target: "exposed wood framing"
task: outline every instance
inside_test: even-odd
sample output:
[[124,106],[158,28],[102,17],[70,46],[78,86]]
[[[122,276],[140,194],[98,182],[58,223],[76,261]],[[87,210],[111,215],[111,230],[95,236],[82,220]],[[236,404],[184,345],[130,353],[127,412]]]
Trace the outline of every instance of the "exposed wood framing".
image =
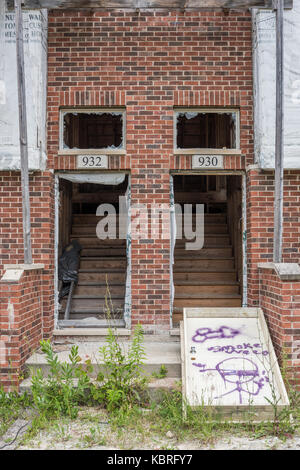
[[[223,9],[227,10],[234,9],[257,8],[272,8],[272,0],[23,0],[22,4],[24,8],[31,9],[39,9],[43,8],[50,9],[113,9],[115,8],[120,9],[149,9],[153,8],[174,9]],[[284,8],[292,8],[293,0],[284,0]],[[13,7],[13,0],[7,0],[8,7]]]
[[20,148],[21,170],[22,201],[23,215],[23,229],[24,251],[24,264],[32,264],[31,232],[30,217],[29,175],[28,170],[28,151],[27,128],[26,102],[25,83],[24,55],[23,34],[22,12],[21,5],[21,0],[15,0],[16,24],[16,45],[17,67],[18,100],[19,108],[19,132]]

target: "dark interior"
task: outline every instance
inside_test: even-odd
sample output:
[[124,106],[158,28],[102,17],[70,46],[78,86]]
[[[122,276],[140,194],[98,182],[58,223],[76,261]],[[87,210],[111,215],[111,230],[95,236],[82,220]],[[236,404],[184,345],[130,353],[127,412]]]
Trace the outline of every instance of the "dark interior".
[[64,145],[68,148],[89,149],[114,148],[118,148],[122,147],[123,138],[122,133],[123,128],[122,121],[122,113],[66,113],[64,116]]
[[177,132],[177,138],[176,142],[177,148],[211,148],[216,149],[231,148],[235,148],[236,144],[236,126],[234,117],[234,113],[204,113],[177,113],[177,120],[176,128]]

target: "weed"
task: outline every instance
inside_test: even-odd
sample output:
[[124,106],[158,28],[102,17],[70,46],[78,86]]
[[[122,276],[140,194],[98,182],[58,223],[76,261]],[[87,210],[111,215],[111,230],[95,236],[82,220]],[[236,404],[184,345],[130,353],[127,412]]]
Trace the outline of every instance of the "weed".
[[83,436],[83,441],[84,447],[101,446],[105,445],[106,443],[105,437],[103,435],[101,431],[98,427],[92,427],[89,429],[90,433],[90,434]]
[[168,372],[168,370],[165,365],[162,364],[158,373],[157,372],[153,372],[152,375],[154,378],[161,379],[166,377]]
[[2,436],[7,430],[10,425],[21,415],[25,408],[29,406],[30,400],[29,396],[25,393],[23,394],[19,394],[15,391],[11,392],[6,392],[0,387],[0,436]]
[[64,415],[73,418],[77,416],[78,410],[78,404],[84,402],[86,390],[89,388],[90,382],[86,372],[78,364],[81,360],[78,354],[78,346],[73,345],[69,357],[70,363],[60,363],[57,356],[53,351],[52,347],[49,341],[41,341],[41,347],[42,351],[46,356],[46,360],[50,370],[47,379],[39,368],[32,376],[31,387],[33,404],[40,414],[48,417]]
[[111,328],[108,331],[107,344],[99,349],[101,359],[104,365],[104,373],[100,372],[97,377],[98,385],[92,386],[91,390],[94,400],[105,405],[109,411],[113,411],[129,407],[136,403],[141,402],[141,396],[146,380],[142,375],[142,367],[145,354],[143,344],[143,333],[141,325],[137,325],[133,333],[132,341],[128,348],[127,353],[120,344],[117,336]]

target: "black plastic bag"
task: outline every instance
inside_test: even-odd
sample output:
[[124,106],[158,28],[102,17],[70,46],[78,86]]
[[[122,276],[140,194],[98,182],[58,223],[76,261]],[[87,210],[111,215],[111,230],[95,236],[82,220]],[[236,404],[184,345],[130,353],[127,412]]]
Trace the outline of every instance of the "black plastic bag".
[[58,279],[63,282],[59,295],[60,299],[69,293],[71,282],[78,283],[78,272],[80,260],[80,252],[82,248],[80,244],[77,240],[72,240],[70,244],[65,247],[61,256],[59,259],[58,268]]

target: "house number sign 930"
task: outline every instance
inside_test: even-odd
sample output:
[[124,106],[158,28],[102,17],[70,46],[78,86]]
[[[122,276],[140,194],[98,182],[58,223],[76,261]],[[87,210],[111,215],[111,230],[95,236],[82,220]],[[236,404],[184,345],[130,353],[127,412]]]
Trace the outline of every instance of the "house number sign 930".
[[223,168],[223,155],[193,155],[192,160],[192,168],[210,169]]
[[77,155],[77,168],[84,169],[91,169],[108,168],[108,156],[106,155]]

